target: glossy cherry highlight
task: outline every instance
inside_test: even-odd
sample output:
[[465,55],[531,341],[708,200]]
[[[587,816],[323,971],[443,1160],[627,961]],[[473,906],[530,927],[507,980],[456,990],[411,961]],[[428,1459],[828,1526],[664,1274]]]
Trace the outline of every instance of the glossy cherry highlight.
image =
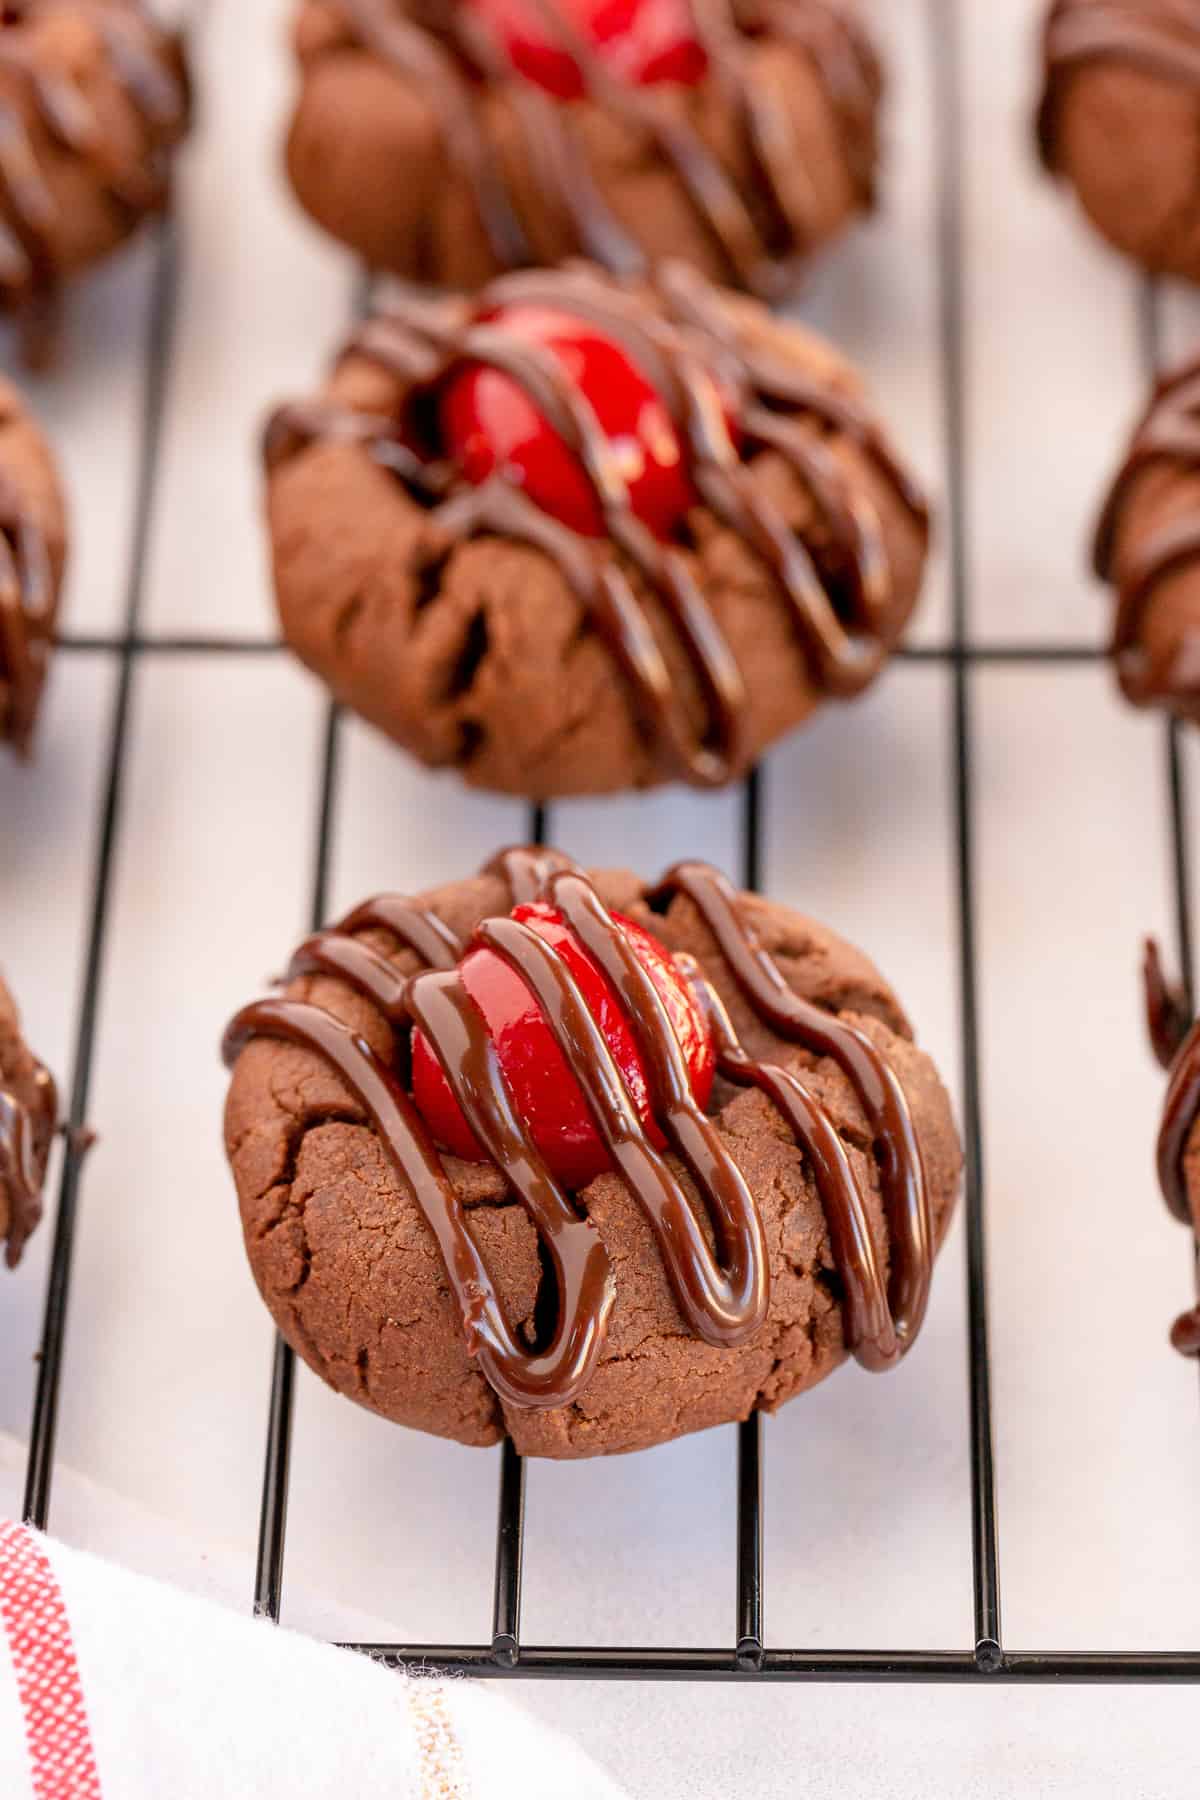
[[[554,359],[589,406],[607,439],[607,452],[626,489],[633,512],[659,539],[669,539],[697,499],[685,450],[666,405],[640,367],[621,346],[590,321],[557,308],[522,304],[498,309],[484,321]],[[523,490],[540,509],[582,535],[602,536],[606,528],[593,485],[582,464],[515,378],[497,369],[469,361],[451,374],[440,395],[440,426],[445,449],[468,481],[477,486],[498,471]],[[714,410],[732,433],[727,399],[714,388]]]
[[556,97],[569,100],[583,96],[587,83],[569,41],[572,32],[613,76],[638,86],[672,83],[691,86],[699,82],[707,71],[708,58],[696,35],[694,18],[687,0],[554,0],[554,7],[568,30],[555,33],[552,10],[536,0],[470,0],[471,5],[498,40],[515,71]]
[[[492,950],[482,947],[469,951],[460,965],[462,983],[488,1028],[511,1099],[548,1168],[567,1187],[579,1189],[611,1165],[583,1094],[534,996],[517,974]],[[645,1071],[632,1026],[614,988],[555,908],[540,903],[518,906],[511,916],[525,923],[556,951],[575,979],[627,1085],[652,1142],[661,1149],[665,1142],[652,1116]],[[695,1101],[704,1108],[711,1092],[715,1063],[712,1039],[702,1007],[666,949],[643,927],[617,913],[612,916],[642,963],[664,1005],[684,1055]],[[413,1098],[438,1144],[470,1162],[486,1160],[423,1033],[412,1035]]]

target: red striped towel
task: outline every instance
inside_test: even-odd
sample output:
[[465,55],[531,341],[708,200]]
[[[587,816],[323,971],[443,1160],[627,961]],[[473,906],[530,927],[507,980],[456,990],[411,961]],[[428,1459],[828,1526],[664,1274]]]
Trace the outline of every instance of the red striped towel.
[[400,1676],[356,1656],[220,1609],[10,1523],[0,1523],[0,1793],[4,1800],[253,1800],[351,1800],[375,1794],[406,1800],[622,1800],[613,1783],[566,1740],[548,1732],[479,1683]]

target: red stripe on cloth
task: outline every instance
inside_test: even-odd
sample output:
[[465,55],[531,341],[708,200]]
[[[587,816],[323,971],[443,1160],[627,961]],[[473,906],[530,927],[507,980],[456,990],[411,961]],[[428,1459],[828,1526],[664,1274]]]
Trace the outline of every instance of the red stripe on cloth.
[[35,1800],[101,1800],[101,1791],[78,1665],[64,1600],[52,1566],[35,1534],[23,1525],[0,1523],[0,1606],[24,1716]]

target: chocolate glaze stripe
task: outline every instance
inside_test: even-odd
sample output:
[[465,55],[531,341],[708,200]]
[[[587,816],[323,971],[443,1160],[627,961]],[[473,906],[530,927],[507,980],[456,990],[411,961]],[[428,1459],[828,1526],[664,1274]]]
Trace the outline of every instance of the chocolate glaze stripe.
[[384,893],[364,903],[347,915],[338,929],[342,933],[351,934],[370,929],[382,929],[390,932],[430,967],[450,969],[462,954],[462,945],[451,928],[433,914],[401,896]]
[[[161,207],[166,197],[165,151],[181,135],[189,111],[186,86],[173,64],[178,41],[152,22],[133,0],[73,0],[69,7],[52,0],[30,0],[21,17],[0,22],[0,66],[17,71],[27,82],[39,120],[60,146],[94,165],[114,206],[141,211]],[[114,75],[143,122],[150,143],[144,172],[122,183],[111,176],[109,141],[85,92],[66,78],[39,70],[31,34],[40,18],[62,10],[89,16],[108,50]],[[18,296],[31,290],[43,293],[54,286],[52,239],[56,223],[55,203],[42,173],[20,110],[13,104],[0,103],[0,288]]]
[[[1143,980],[1146,1019],[1150,1043],[1159,1061],[1170,1071],[1156,1148],[1156,1165],[1161,1193],[1173,1217],[1198,1229],[1200,1221],[1193,1219],[1184,1164],[1192,1134],[1200,1117],[1200,1023],[1191,1023],[1183,990],[1166,979],[1157,943],[1148,938],[1144,951]],[[1186,1356],[1200,1356],[1200,1304],[1179,1315],[1169,1333],[1173,1347]]]
[[[693,903],[715,940],[745,998],[774,1033],[838,1063],[857,1095],[872,1128],[889,1231],[892,1271],[887,1300],[894,1320],[895,1346],[878,1366],[886,1366],[905,1352],[919,1331],[927,1305],[933,1262],[932,1224],[922,1160],[904,1091],[888,1063],[866,1034],[795,994],[739,910],[737,894],[725,878],[705,864],[681,863],[668,872],[650,898],[655,905],[682,893]],[[838,1189],[839,1233],[847,1244],[862,1236],[862,1197],[855,1186]],[[838,1266],[845,1282],[859,1288],[858,1303],[862,1312],[877,1312],[878,1300],[871,1272],[852,1257]],[[866,1354],[883,1353],[881,1345],[866,1345]]]
[[[746,470],[738,470],[738,497],[744,507],[743,533],[772,569],[789,605],[793,624],[806,649],[824,692],[841,699],[856,696],[878,675],[889,653],[878,631],[890,596],[890,574],[879,517],[865,495],[854,495],[842,470],[819,442],[810,438],[792,421],[778,418],[762,408],[752,408],[744,418],[749,441],[779,453],[811,494],[829,533],[828,573],[822,575],[812,555],[775,509],[758,494]],[[705,479],[701,492],[718,516],[733,522],[732,510]],[[844,628],[836,610],[839,599],[857,629],[858,636]]]
[[[548,1170],[511,1101],[499,1067],[495,1045],[456,973],[434,972],[413,979],[410,986],[411,1016],[430,1044],[472,1131],[522,1202],[552,1263],[557,1301],[554,1330],[548,1345],[533,1352],[505,1346],[493,1369],[481,1358],[487,1377],[503,1396],[518,1405],[550,1406],[566,1404],[586,1387],[602,1348],[615,1295],[611,1263],[600,1236]],[[574,983],[567,983],[566,1002],[586,1011]],[[540,939],[516,926],[538,949],[552,955]],[[491,1302],[503,1317],[493,1290]]]
[[[397,895],[381,895],[354,910],[336,930],[311,937],[293,957],[287,978],[316,973],[336,976],[368,997],[394,1027],[418,1024],[439,1057],[472,1129],[522,1199],[548,1252],[559,1297],[556,1333],[545,1351],[531,1357],[513,1340],[494,1290],[480,1297],[480,1313],[472,1327],[471,1310],[478,1282],[477,1257],[461,1208],[439,1226],[429,1213],[433,1192],[415,1176],[389,1128],[373,1084],[354,1077],[353,1059],[344,1043],[338,1068],[382,1135],[402,1182],[411,1188],[446,1257],[446,1238],[455,1261],[446,1268],[465,1271],[465,1285],[457,1289],[469,1344],[495,1389],[515,1404],[557,1404],[591,1373],[613,1299],[610,1265],[599,1239],[545,1169],[523,1125],[509,1103],[492,1044],[471,1001],[454,976],[435,972],[418,982],[401,974],[381,953],[349,934],[384,929],[436,971],[451,971],[463,948],[451,930],[434,914]],[[550,868],[555,858],[516,850],[496,860],[522,886],[537,868]],[[406,1107],[410,1131],[424,1129],[408,1098],[392,1092],[391,1102]]]
[[16,1267],[26,1242],[41,1218],[44,1158],[57,1117],[57,1095],[54,1082],[45,1068],[38,1064],[36,1075],[40,1103],[37,1117],[10,1092],[0,1086],[0,1182],[7,1191],[9,1210],[6,1261],[9,1267]]
[[46,543],[38,523],[13,484],[0,473],[0,739],[8,739],[20,755],[28,754],[51,643],[51,622],[54,600],[54,576]]
[[613,1162],[649,1218],[684,1319],[703,1340],[732,1347],[757,1333],[767,1315],[769,1280],[766,1247],[755,1201],[729,1149],[695,1100],[680,1045],[651,979],[590,883],[582,874],[567,872],[552,876],[544,892],[547,902],[557,908],[619,994],[645,1069],[652,1114],[694,1179],[716,1233],[721,1263],[714,1261],[694,1211],[661,1154],[652,1145],[605,1040],[563,962],[543,940],[512,919],[484,921],[477,938],[499,953],[530,987],[578,1083]]
[[447,154],[468,180],[491,251],[502,267],[529,261],[531,248],[488,143],[478,123],[476,104],[453,53],[388,0],[340,0],[341,9],[357,41],[418,85],[438,117]]
[[876,144],[874,114],[881,78],[875,52],[852,12],[827,0],[781,0],[753,8],[753,29],[746,20],[751,9],[735,0],[691,0],[699,37],[706,51],[711,78],[730,90],[754,171],[747,195],[760,241],[746,261],[725,254],[740,279],[763,298],[780,300],[795,287],[815,237],[812,182],[797,149],[785,102],[768,93],[749,67],[748,51],[756,32],[803,50],[815,68],[834,111],[841,148],[860,204],[870,206],[874,201]]
[[403,1187],[411,1191],[437,1243],[461,1313],[468,1354],[475,1356],[492,1387],[514,1405],[564,1405],[586,1380],[600,1348],[595,1320],[606,1317],[605,1295],[580,1281],[579,1319],[561,1318],[550,1351],[534,1355],[523,1349],[510,1330],[484,1262],[472,1238],[464,1210],[421,1119],[391,1070],[364,1040],[322,1009],[299,1001],[268,999],[252,1004],[236,1016],[225,1038],[225,1057],[231,1064],[254,1037],[272,1037],[319,1054],[337,1073],[368,1116]]
[[[516,73],[500,41],[468,6],[435,1],[418,20],[394,0],[340,0],[341,10],[358,41],[420,84],[441,123],[448,154],[469,180],[484,229],[500,267],[516,268],[534,259],[464,70],[473,70],[506,92],[524,135],[526,155],[542,189],[556,192],[576,250],[625,275],[643,271],[653,259],[631,239],[597,191],[584,162],[571,121],[572,105],[542,94]],[[617,77],[551,0],[535,0],[549,30],[577,63],[588,100],[629,121],[672,167],[698,218],[716,245],[733,279],[773,298],[794,281],[797,265],[811,244],[811,227],[791,195],[797,184],[797,155],[789,120],[761,94],[744,55],[758,24],[728,0],[699,0],[695,13],[697,36],[707,51],[711,81],[721,80],[732,94],[755,172],[750,192],[761,201],[757,211],[738,191],[719,158],[681,110],[662,94]],[[870,45],[854,19],[822,0],[792,0],[769,11],[775,35],[800,47],[811,58],[831,94],[851,174],[864,201],[871,199],[872,115],[878,72]]]
[[[265,1000],[242,1010],[225,1035],[225,1057],[231,1065],[253,1037],[280,1038],[322,1055],[345,1081],[376,1129],[401,1183],[414,1197],[439,1244],[470,1348],[495,1390],[514,1405],[565,1405],[585,1387],[599,1357],[614,1296],[611,1267],[601,1241],[549,1172],[512,1107],[489,1034],[455,970],[440,967],[403,979],[379,953],[335,930],[302,946],[290,973],[334,973],[372,1000],[393,1024],[412,1022],[424,1032],[472,1129],[527,1210],[552,1263],[559,1300],[551,1343],[532,1352],[517,1343],[470,1234],[463,1209],[425,1127],[393,1072],[365,1040],[322,1009],[300,1000]],[[694,1103],[678,1043],[652,984],[585,875],[558,854],[531,848],[503,852],[486,871],[507,877],[513,900],[538,895],[559,909],[621,995],[646,1069],[656,1118],[691,1172],[716,1235],[715,1258],[682,1187],[652,1143],[573,976],[543,940],[514,918],[487,918],[472,939],[502,956],[531,988],[585,1096],[612,1159],[650,1220],[684,1318],[705,1341],[729,1346],[754,1337],[766,1316],[770,1278],[757,1207],[718,1129]],[[757,1063],[743,1050],[716,995],[702,985],[715,1032],[721,1071],[734,1083],[757,1086],[780,1108],[812,1162],[845,1292],[845,1328],[849,1348],[868,1368],[887,1368],[904,1353],[920,1324],[933,1252],[923,1173],[899,1084],[867,1038],[797,999],[736,912],[723,879],[700,865],[684,865],[666,878],[660,894],[686,893],[700,909],[756,1012],[784,1036],[839,1059],[862,1098],[876,1132],[891,1235],[892,1292],[885,1286],[866,1203],[831,1118],[794,1073]],[[404,900],[384,898],[349,916],[358,931],[384,922],[406,946],[425,936],[439,954],[450,946],[434,916]],[[903,1185],[908,1210],[894,1200]]]
[[810,415],[828,429],[846,435],[898,496],[903,506],[925,530],[931,516],[924,494],[887,441],[880,427],[856,398],[829,385],[822,385],[766,352],[740,342],[734,324],[722,310],[715,290],[688,266],[674,261],[662,264],[655,273],[655,290],[671,318],[704,334],[733,358],[744,384],[772,407]]
[[[746,694],[740,670],[686,561],[675,551],[662,545],[633,513],[626,484],[611,445],[594,412],[559,361],[522,345],[499,329],[482,325],[440,340],[439,348],[445,358],[478,361],[506,372],[525,391],[583,466],[600,508],[610,540],[665,603],[674,628],[701,687],[710,720],[708,732],[694,750],[683,750],[683,771],[699,782],[723,782],[745,759]],[[651,675],[649,648],[637,652],[626,630],[625,664],[642,667],[647,712],[659,716],[659,733],[670,732],[682,743],[668,672]],[[662,395],[677,427],[685,426],[679,402],[685,391],[692,423],[706,404],[710,384],[698,366],[688,373],[681,358],[673,367],[674,381]],[[712,438],[702,439],[694,424],[689,434],[695,465],[714,473],[719,452]],[[580,586],[587,597],[595,595],[597,579],[587,555],[588,574]],[[628,590],[626,579],[611,568],[605,572],[611,585]],[[665,705],[651,700],[650,683],[659,688]],[[733,510],[715,475],[727,517]],[[586,563],[581,556],[572,563],[582,575]]]
[[[1200,1023],[1193,1026],[1180,1048],[1172,1068],[1162,1116],[1157,1147],[1157,1169],[1163,1196],[1172,1215],[1184,1223],[1193,1222],[1184,1163],[1194,1128],[1200,1116]],[[1172,1325],[1171,1342],[1180,1353],[1191,1356],[1200,1355],[1200,1305],[1183,1312]]]
[[1193,6],[1173,0],[1055,0],[1044,33],[1045,88],[1037,123],[1038,145],[1044,164],[1053,171],[1058,166],[1060,108],[1070,74],[1089,64],[1108,61],[1137,66],[1147,72],[1185,86],[1200,87],[1200,22]]
[[[876,183],[874,112],[882,79],[878,58],[854,11],[846,8],[839,0],[811,0],[807,7],[799,8],[790,0],[767,0],[761,11],[766,32],[799,44],[810,54],[834,103],[839,122],[842,148],[863,205],[873,204]],[[787,157],[787,148],[780,137],[777,154]],[[795,173],[795,158],[790,156],[785,166]],[[776,182],[781,188],[787,178],[780,174]]]
[[518,845],[504,848],[485,864],[481,874],[494,876],[503,881],[514,906],[532,903],[539,899],[551,877],[560,872],[582,873],[578,865],[569,857],[555,849],[539,845],[523,846]]
[[[624,228],[597,188],[581,139],[564,118],[564,102],[516,73],[502,42],[479,8],[457,4],[455,0],[430,0],[428,29],[437,31],[471,70],[505,98],[523,132],[526,161],[537,172],[541,187],[557,194],[559,223],[578,252],[616,272],[634,276],[645,271],[647,259],[643,248]],[[499,261],[502,268],[513,269],[546,260],[535,253]],[[478,128],[486,155],[496,161],[496,151],[481,123]],[[482,107],[475,106],[476,119],[483,117]]]
[[[671,323],[606,287],[597,298],[594,281],[581,271],[568,271],[549,280],[534,274],[511,277],[495,284],[500,295],[526,304],[562,305],[564,288],[576,313],[596,323],[623,346],[651,380],[686,447],[700,497],[710,510],[754,547],[784,592],[795,625],[826,691],[846,698],[861,691],[878,672],[887,654],[876,636],[864,648],[843,629],[812,557],[758,487],[729,438],[713,376],[713,364],[690,350]],[[849,493],[847,480],[823,446],[792,422],[756,405],[742,407],[737,422],[749,448],[772,448],[786,460],[814,498],[831,544],[829,563],[847,578],[837,584],[852,617],[870,635],[888,598],[888,568],[877,514]],[[712,643],[705,689],[718,705],[744,704],[739,675],[713,638],[711,617],[698,621],[696,633]],[[624,539],[625,508],[612,508],[598,480],[596,487],[616,544],[637,562],[645,549]],[[732,389],[743,390],[746,366],[734,339],[721,344],[729,361]],[[611,456],[602,434],[598,440],[600,458],[611,464]],[[658,571],[639,560],[642,573],[652,580]],[[777,398],[768,383],[762,397]],[[821,416],[820,403],[807,409]]]
[[1159,384],[1105,502],[1096,534],[1092,560],[1100,579],[1117,584],[1118,600],[1111,645],[1122,690],[1132,702],[1142,704],[1158,699],[1194,697],[1200,682],[1200,659],[1177,654],[1151,661],[1140,642],[1146,612],[1161,584],[1173,574],[1200,562],[1200,501],[1191,515],[1179,517],[1126,552],[1118,568],[1117,548],[1123,514],[1142,475],[1156,466],[1174,467],[1187,475],[1200,475],[1200,362],[1197,358]]
[[[144,0],[120,0],[120,7],[99,5],[92,0],[98,27],[105,38],[124,87],[145,120],[159,133],[172,137],[185,122],[188,106],[188,94],[179,69],[163,59],[164,46],[169,56],[179,57],[182,38],[147,16]],[[152,149],[160,151],[163,146],[159,142]]]
[[[478,310],[521,304],[556,305],[589,320],[620,342],[655,387],[679,434],[701,502],[756,550],[781,591],[816,683],[829,694],[851,697],[875,677],[887,654],[882,631],[892,590],[890,565],[879,518],[867,495],[857,494],[831,453],[782,406],[850,437],[926,530],[925,504],[860,406],[749,353],[706,303],[701,285],[672,268],[664,269],[659,293],[668,316],[659,315],[645,298],[577,269],[502,278],[483,292]],[[266,454],[269,469],[316,439],[359,442],[424,498],[447,496],[431,517],[450,544],[487,529],[535,545],[555,561],[607,641],[631,687],[636,714],[662,763],[697,786],[722,785],[747,761],[751,724],[741,670],[683,555],[659,542],[634,516],[621,470],[596,416],[559,361],[490,323],[460,322],[447,306],[407,298],[393,312],[370,321],[347,350],[377,361],[412,392],[435,386],[456,363],[470,359],[500,369],[520,385],[579,460],[591,484],[611,542],[661,601],[698,686],[707,722],[699,731],[686,719],[661,650],[629,580],[615,559],[597,559],[594,544],[545,514],[500,478],[465,492],[448,465],[433,460],[413,472],[413,451],[395,441],[401,430],[326,404],[281,408],[267,429]],[[820,564],[758,487],[726,429],[721,381],[735,398],[738,430],[750,450],[768,448],[784,458],[811,495],[822,524]]]
[[426,463],[395,438],[396,420],[389,416],[359,413],[318,400],[286,403],[272,412],[263,435],[263,456],[267,469],[271,471],[315,442],[356,444],[364,448],[379,465],[386,468],[414,492],[432,499],[445,492],[449,484],[449,471],[445,466]]
[[[586,99],[630,125],[654,145],[661,159],[672,168],[695,213],[724,260],[730,275],[741,285],[767,292],[771,283],[771,271],[762,267],[767,250],[749,207],[718,158],[684,114],[665,103],[662,95],[616,75],[551,0],[535,0],[549,27],[582,73]],[[726,77],[735,87],[745,114],[746,84],[737,67],[726,70]],[[759,168],[769,193],[773,172]],[[564,107],[559,113],[565,135],[568,115]],[[726,9],[730,30],[734,30],[732,13]],[[647,267],[655,261],[651,255],[643,259]],[[713,0],[714,11],[723,0]]]
[[[436,514],[437,521],[453,543],[485,531],[532,545],[556,562],[611,649],[632,692],[636,714],[647,741],[664,765],[695,787],[723,787],[742,765],[741,741],[746,722],[741,679],[723,638],[718,633],[705,640],[703,607],[673,585],[665,596],[680,626],[689,629],[698,660],[697,676],[718,715],[710,733],[717,741],[696,743],[682,714],[678,693],[656,638],[628,580],[612,561],[597,564],[585,541],[531,504],[520,491],[495,479],[479,489],[459,494]],[[733,704],[736,681],[738,704]]]
[[1148,1038],[1157,1060],[1164,1070],[1170,1070],[1193,1024],[1182,984],[1168,982],[1157,943],[1152,937],[1145,941],[1143,960],[1143,985],[1144,1007]]
[[793,1071],[755,1062],[742,1050],[726,1009],[692,958],[680,958],[704,1001],[714,1034],[719,1074],[734,1085],[758,1088],[784,1117],[811,1164],[830,1235],[834,1265],[844,1276],[843,1328],[847,1347],[862,1365],[876,1372],[890,1367],[906,1349],[897,1333],[866,1206],[845,1147],[828,1114]]
[[1189,1221],[1190,1213],[1183,1167],[1183,1159],[1191,1132],[1200,1115],[1200,1029],[1194,1026],[1176,1055],[1171,1071],[1156,1153],[1158,1174],[1164,1197],[1172,1215],[1182,1222]]
[[291,960],[286,977],[288,981],[306,974],[328,974],[342,980],[365,994],[394,1027],[410,1023],[407,979],[382,952],[361,941],[355,934],[369,930],[388,931],[402,947],[413,952],[427,968],[453,969],[463,950],[455,934],[435,915],[399,895],[385,894],[363,903],[332,930],[313,935],[302,944]]
[[[531,83],[508,82],[505,95],[520,123],[530,160],[540,171],[544,184],[542,192],[556,195],[558,227],[578,254],[616,274],[630,278],[645,274],[647,258],[642,246],[624,228],[600,193],[579,134],[564,129],[558,99]],[[509,269],[540,263],[548,258],[532,255],[500,265]],[[495,79],[504,79],[506,70],[499,67]]]

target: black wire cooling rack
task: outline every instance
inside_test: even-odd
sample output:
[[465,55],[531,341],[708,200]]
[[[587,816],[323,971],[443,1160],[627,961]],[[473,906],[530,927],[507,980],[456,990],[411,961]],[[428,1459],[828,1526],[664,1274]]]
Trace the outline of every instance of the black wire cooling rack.
[[[484,1676],[900,1682],[1023,1681],[1133,1682],[1200,1681],[1200,1652],[1033,1654],[1007,1648],[1003,1638],[988,1336],[984,1164],[978,1039],[972,673],[980,665],[1094,664],[1104,653],[1090,645],[971,646],[966,512],[961,160],[960,51],[955,0],[926,0],[935,74],[939,270],[946,517],[952,604],[949,642],[900,652],[905,659],[940,663],[950,675],[949,753],[953,769],[958,975],[961,1034],[967,1270],[973,1621],[962,1647],[943,1650],[813,1650],[766,1647],[764,1621],[761,1421],[756,1415],[738,1428],[735,1607],[728,1644],[710,1648],[540,1647],[521,1641],[521,1599],[524,1532],[524,1467],[508,1442],[501,1455],[491,1636],[478,1644],[356,1644],[348,1646],[390,1666]],[[76,1223],[85,1165],[85,1136],[107,947],[115,857],[121,829],[131,699],[140,658],[153,655],[266,656],[281,653],[279,643],[208,637],[147,638],[141,634],[146,553],[158,482],[159,448],[175,324],[178,257],[173,231],[165,226],[157,249],[131,562],[121,635],[66,638],[62,650],[108,653],[118,670],[108,741],[66,1139],[47,1289],[24,1502],[25,1519],[43,1529],[49,1517]],[[278,1621],[283,1587],[294,1391],[294,1354],[276,1340],[267,1426],[254,1607],[261,1616]],[[1195,991],[1184,777],[1177,724],[1165,725],[1164,798],[1169,815],[1177,960],[1190,1008]],[[340,719],[332,706],[326,719],[313,853],[311,916],[314,929],[325,922],[330,851],[338,799]],[[761,777],[749,777],[742,803],[742,876],[748,887],[759,885]],[[1158,367],[1159,331],[1157,289],[1146,282],[1138,292],[1138,323],[1147,377]],[[533,808],[529,835],[543,842],[552,828],[548,808]]]

